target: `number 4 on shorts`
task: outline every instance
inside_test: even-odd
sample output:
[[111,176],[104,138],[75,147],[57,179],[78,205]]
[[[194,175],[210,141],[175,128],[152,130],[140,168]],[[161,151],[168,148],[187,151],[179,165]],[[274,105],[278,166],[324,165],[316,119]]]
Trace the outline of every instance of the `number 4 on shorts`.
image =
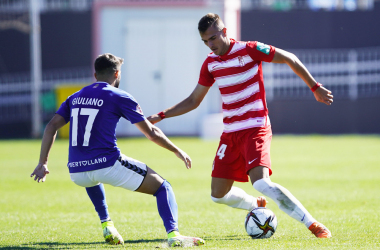
[[219,156],[220,161],[225,155],[225,153],[227,146],[226,144],[222,144],[219,148],[217,152],[217,156]]

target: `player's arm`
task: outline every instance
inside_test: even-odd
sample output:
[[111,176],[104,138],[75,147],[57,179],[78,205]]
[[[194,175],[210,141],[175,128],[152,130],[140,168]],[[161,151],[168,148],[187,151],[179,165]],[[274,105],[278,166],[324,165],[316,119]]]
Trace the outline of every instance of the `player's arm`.
[[[162,111],[163,115],[167,118],[181,115],[186,113],[197,108],[203,100],[208,91],[209,91],[210,87],[207,87],[200,84],[197,84],[196,88],[193,91],[187,98],[175,105],[169,108]],[[161,116],[158,115],[160,114],[155,114],[153,115],[152,115],[147,118],[150,122],[154,124],[162,120]]]
[[55,114],[55,115],[46,126],[42,140],[39,163],[31,175],[31,177],[35,176],[34,181],[35,179],[38,183],[40,182],[44,182],[49,171],[47,166],[49,153],[53,144],[54,143],[57,131],[59,129],[66,124],[66,122],[64,118],[60,115],[59,114]]
[[180,149],[170,141],[160,129],[147,120],[143,120],[143,121],[135,123],[134,125],[136,125],[139,130],[150,140],[160,146],[176,154],[176,156],[182,160],[185,164],[187,169],[191,168],[191,159],[185,152]]
[[[311,90],[317,83],[317,82],[310,73],[307,69],[297,57],[293,54],[284,50],[276,48],[274,56],[272,63],[285,63],[304,81]],[[317,101],[324,103],[330,106],[333,101],[333,96],[329,90],[321,86],[314,91],[314,95]]]

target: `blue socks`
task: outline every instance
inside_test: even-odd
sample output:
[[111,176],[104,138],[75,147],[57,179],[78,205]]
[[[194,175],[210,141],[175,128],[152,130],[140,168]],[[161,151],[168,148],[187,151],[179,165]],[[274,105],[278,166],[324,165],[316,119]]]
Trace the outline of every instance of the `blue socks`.
[[91,200],[94,206],[96,211],[98,214],[101,221],[102,222],[110,220],[107,203],[106,202],[105,192],[103,184],[102,183],[98,185],[93,187],[86,188],[87,193]]
[[164,181],[154,195],[155,196],[156,196],[158,211],[162,219],[167,233],[169,233],[173,231],[178,231],[178,209],[173,190],[170,184],[170,183],[165,180]]
[[[178,231],[178,208],[173,190],[169,182],[165,180],[159,188],[154,195],[157,201],[157,206],[159,214],[162,219],[167,233],[174,231]],[[106,202],[105,191],[102,183],[96,186],[87,188],[85,188],[98,214],[101,221],[102,222],[110,220],[107,203]]]

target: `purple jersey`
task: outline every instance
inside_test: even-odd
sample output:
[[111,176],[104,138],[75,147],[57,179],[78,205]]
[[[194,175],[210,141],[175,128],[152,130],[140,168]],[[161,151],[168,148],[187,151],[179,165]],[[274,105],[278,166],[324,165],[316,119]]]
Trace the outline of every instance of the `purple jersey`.
[[70,173],[90,171],[108,167],[113,165],[120,155],[120,151],[116,143],[116,126],[121,116],[133,123],[145,120],[145,118],[140,107],[132,95],[124,91],[114,87],[104,82],[97,82],[85,87],[67,98],[61,105],[56,113],[62,116],[68,123],[70,120],[70,139],[68,169]]

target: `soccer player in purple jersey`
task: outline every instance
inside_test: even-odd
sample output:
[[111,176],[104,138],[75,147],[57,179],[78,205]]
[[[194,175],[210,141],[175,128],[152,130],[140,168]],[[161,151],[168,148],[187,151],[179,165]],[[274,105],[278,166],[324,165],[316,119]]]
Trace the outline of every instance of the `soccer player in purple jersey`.
[[172,143],[159,128],[153,125],[145,118],[139,105],[132,95],[118,88],[121,77],[121,66],[124,60],[109,53],[99,56],[95,61],[95,77],[98,81],[85,87],[67,98],[63,103],[46,127],[42,141],[39,163],[31,175],[38,182],[44,182],[49,171],[47,166],[49,153],[55,139],[57,130],[70,121],[70,137],[68,166],[71,179],[74,183],[85,188],[101,220],[105,240],[110,244],[125,244],[110,218],[108,212],[103,183],[142,193],[150,194],[156,197],[158,210],[168,234],[168,246],[178,246],[190,244],[198,246],[204,244],[204,240],[196,237],[181,236],[178,229],[178,210],[174,193],[170,184],[153,170],[143,163],[122,154],[116,143],[116,126],[121,116],[133,124],[150,140],[171,151],[185,163],[186,168],[191,169],[191,159],[187,154]]

